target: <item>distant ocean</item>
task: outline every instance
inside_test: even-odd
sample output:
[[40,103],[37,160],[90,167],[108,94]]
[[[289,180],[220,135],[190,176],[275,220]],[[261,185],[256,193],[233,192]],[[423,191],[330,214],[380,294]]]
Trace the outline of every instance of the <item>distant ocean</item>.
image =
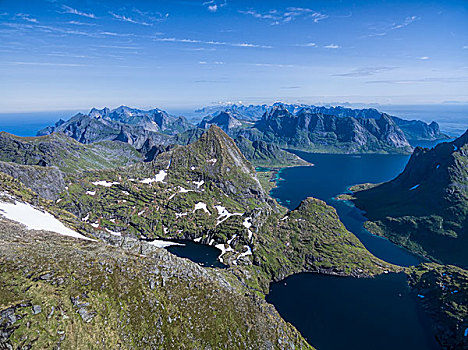
[[69,119],[77,113],[77,111],[53,111],[49,112],[39,112],[17,113],[0,113],[0,131],[4,131],[19,136],[35,136],[38,131],[50,125],[54,124],[61,118],[65,120]]
[[435,121],[440,124],[441,131],[453,136],[457,137],[464,133],[468,128],[468,104],[441,104],[439,105],[396,105],[380,106],[376,108],[383,112],[385,112],[391,115],[411,120],[415,119],[424,121],[428,123]]
[[[440,105],[384,105],[377,107],[378,110],[405,119],[418,119],[427,122],[435,121],[439,123],[442,131],[452,136],[460,136],[468,127],[468,104],[444,104]],[[8,113],[0,113],[0,131],[5,131],[20,136],[35,136],[38,130],[53,124],[61,118],[67,121],[79,111],[53,111],[51,112]]]

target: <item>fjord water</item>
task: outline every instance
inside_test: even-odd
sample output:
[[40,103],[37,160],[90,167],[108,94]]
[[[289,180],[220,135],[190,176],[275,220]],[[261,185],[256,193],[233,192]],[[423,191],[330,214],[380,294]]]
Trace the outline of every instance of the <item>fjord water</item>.
[[[439,349],[438,345],[434,339],[427,317],[420,308],[415,297],[410,291],[403,274],[388,274],[369,279],[328,276],[309,273],[302,273],[288,278],[280,282],[272,284],[267,300],[273,304],[284,318],[295,326],[316,347],[323,350],[346,349],[366,350],[377,349]],[[344,225],[359,238],[371,253],[386,261],[403,266],[415,265],[421,262],[420,258],[384,239],[371,234],[362,227],[365,220],[361,212],[350,203],[334,199],[338,195],[347,191],[349,187],[355,184],[369,182],[377,183],[387,181],[398,175],[404,168],[409,158],[407,155],[356,155],[314,154],[296,151],[295,153],[315,166],[284,168],[278,174],[277,187],[270,192],[277,201],[290,209],[295,209],[304,198],[311,196],[318,198],[335,207]]]
[[369,279],[329,276],[309,273],[294,275],[273,285],[266,301],[275,305],[283,318],[292,323],[311,344],[320,350],[372,350],[376,349],[383,350],[430,350],[439,348],[430,331],[430,325],[417,304],[414,296],[410,293],[404,274],[388,274]]
[[296,151],[295,153],[315,166],[283,168],[278,175],[277,186],[271,191],[271,195],[281,204],[290,209],[296,208],[302,200],[310,196],[323,200],[336,208],[341,220],[349,231],[353,232],[374,255],[386,261],[403,266],[415,265],[422,261],[417,257],[383,238],[372,235],[362,227],[365,219],[361,212],[350,203],[333,199],[338,195],[347,191],[350,186],[361,183],[378,183],[390,180],[399,174],[404,168],[409,158],[407,155],[384,155],[376,154],[354,155],[330,154],[318,154]]

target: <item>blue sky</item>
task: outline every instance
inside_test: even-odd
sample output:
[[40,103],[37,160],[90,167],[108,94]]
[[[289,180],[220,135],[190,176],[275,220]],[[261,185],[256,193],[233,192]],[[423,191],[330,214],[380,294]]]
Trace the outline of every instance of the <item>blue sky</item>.
[[316,103],[350,102],[355,103],[410,104],[439,103],[446,101],[468,101],[468,1],[274,1],[196,0],[144,1],[0,0],[0,107],[5,112],[56,110],[125,105],[144,108],[153,107],[186,109],[219,102],[268,103],[280,100],[287,102]]

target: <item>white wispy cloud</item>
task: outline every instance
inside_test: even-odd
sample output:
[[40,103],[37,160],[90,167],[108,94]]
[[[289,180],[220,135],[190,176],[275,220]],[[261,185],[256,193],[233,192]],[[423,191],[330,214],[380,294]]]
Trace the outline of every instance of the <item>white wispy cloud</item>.
[[420,19],[420,17],[416,16],[411,16],[405,18],[404,22],[398,24],[394,24],[391,28],[392,30],[397,29],[403,28]]
[[299,18],[306,19],[310,19],[317,23],[322,20],[328,18],[328,16],[320,12],[313,10],[309,8],[295,7],[289,7],[285,10],[281,10],[273,9],[266,12],[259,12],[253,9],[242,10],[237,11],[242,14],[251,16],[255,18],[269,21],[271,25],[276,25],[288,23],[293,21]]
[[431,83],[435,82],[440,83],[459,83],[468,82],[468,76],[466,77],[460,76],[462,77],[430,77],[418,79],[412,79],[390,80],[378,80],[368,81],[365,83],[372,84],[410,84],[427,83]]
[[28,14],[21,13],[17,13],[15,16],[15,18],[19,18],[28,22],[34,23],[38,23],[38,21],[37,19],[32,17]]
[[169,17],[169,13],[165,13],[165,14],[158,12],[143,11],[139,9],[133,7],[132,11],[136,14],[142,18],[142,20],[152,23],[155,22],[159,22],[166,21]]
[[337,49],[341,48],[339,45],[335,44],[331,44],[324,46],[324,48],[331,49]]
[[317,44],[313,42],[309,42],[309,43],[302,44],[298,44],[295,46],[302,47],[317,47]]
[[412,15],[414,16],[409,16],[405,18],[403,22],[398,23],[394,23],[378,30],[376,30],[372,33],[371,33],[365,36],[369,37],[374,37],[383,36],[387,35],[391,31],[404,28],[413,23],[421,19],[420,17],[416,16]]
[[153,39],[154,41],[163,42],[185,43],[186,44],[201,44],[219,46],[243,47],[254,48],[272,48],[271,46],[254,44],[250,43],[239,43],[229,42],[211,41],[207,41],[194,39],[182,38],[167,37],[163,38],[157,37]]
[[13,61],[11,62],[7,62],[8,64],[13,65],[35,66],[55,66],[74,67],[79,67],[88,66],[83,64],[69,63],[65,63],[45,62],[35,62],[17,61]]
[[333,76],[346,77],[360,77],[369,76],[388,71],[396,69],[396,67],[388,67],[382,66],[380,67],[365,67],[357,68],[351,71],[352,72],[345,73],[333,74]]
[[207,1],[203,2],[203,5],[211,12],[217,12],[218,10],[219,9],[226,6],[227,5],[227,1],[221,2],[214,0],[209,0],[211,1]]
[[259,67],[266,67],[283,68],[292,68],[296,67],[296,65],[286,64],[268,63],[254,63],[250,64]]
[[97,24],[93,23],[88,23],[77,21],[69,21],[68,24],[83,26],[97,26]]
[[418,58],[421,60],[428,60],[431,58],[427,56],[423,56]]
[[78,15],[84,17],[95,19],[96,19],[96,15],[92,13],[89,13],[83,12],[73,8],[66,5],[62,5],[62,10],[66,13]]
[[112,18],[125,22],[142,25],[147,26],[151,26],[152,24],[142,21],[140,21],[124,15],[120,15],[112,12],[108,12],[114,17]]

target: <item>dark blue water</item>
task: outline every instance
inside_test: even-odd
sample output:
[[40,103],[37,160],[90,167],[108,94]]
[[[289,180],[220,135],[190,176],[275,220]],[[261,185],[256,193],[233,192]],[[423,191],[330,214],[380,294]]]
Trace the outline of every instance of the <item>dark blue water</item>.
[[41,112],[19,113],[0,113],[0,131],[5,131],[14,135],[27,137],[28,136],[36,136],[37,131],[55,123],[61,118],[67,120],[78,112],[75,111],[54,111],[50,112]]
[[296,326],[304,337],[315,347],[322,350],[428,350],[440,348],[434,339],[427,320],[407,285],[405,276],[400,274],[383,275],[370,279],[360,279],[349,277],[339,277],[314,274],[298,274],[272,285],[267,301],[275,305],[282,317]]
[[184,246],[172,246],[165,248],[170,252],[180,257],[187,258],[205,267],[209,267],[226,268],[226,266],[217,260],[217,259],[220,254],[220,250],[214,247],[207,245],[198,243],[188,240],[177,240],[178,243],[184,244]]
[[410,156],[404,155],[385,155],[371,154],[355,156],[351,155],[317,154],[295,151],[296,154],[315,165],[311,167],[295,167],[282,169],[279,174],[279,179],[276,187],[271,191],[271,195],[281,204],[290,209],[296,208],[302,200],[310,196],[323,200],[336,208],[341,220],[349,231],[353,232],[372,254],[386,261],[403,266],[415,265],[421,262],[420,258],[390,242],[386,239],[373,235],[363,228],[363,224],[366,220],[360,211],[348,202],[335,200],[336,196],[347,191],[349,187],[356,184],[369,182],[376,183],[387,181],[398,175],[404,168]]
[[[318,349],[328,350],[354,349],[358,350],[389,349],[438,349],[427,317],[419,307],[415,295],[411,294],[404,275],[389,274],[370,279],[360,279],[349,277],[338,277],[313,274],[299,274],[272,285],[267,301],[273,303],[283,317],[290,322]],[[357,156],[347,155],[313,154],[302,152],[293,152],[316,166],[287,168],[279,172],[277,186],[270,192],[279,202],[290,209],[294,209],[306,197],[311,196],[321,199],[336,208],[341,220],[350,231],[354,233],[373,254],[386,261],[404,266],[419,264],[422,259],[382,238],[372,235],[362,227],[365,220],[361,212],[350,203],[333,199],[354,184],[370,182],[377,183],[387,181],[398,175],[406,166],[409,156],[399,155],[363,155]]]

